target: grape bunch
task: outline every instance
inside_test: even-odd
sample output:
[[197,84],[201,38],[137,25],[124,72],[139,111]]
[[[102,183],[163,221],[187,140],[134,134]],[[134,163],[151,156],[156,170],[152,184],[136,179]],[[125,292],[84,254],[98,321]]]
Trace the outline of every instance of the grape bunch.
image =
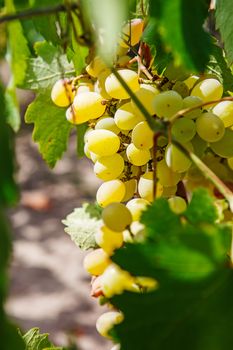
[[[172,211],[180,214],[186,210],[187,200],[180,193],[178,185],[182,183],[188,194],[193,188],[202,185],[207,186],[213,195],[214,189],[182,149],[191,150],[226,183],[231,183],[233,172],[233,101],[211,102],[221,99],[223,94],[223,86],[215,76],[192,76],[182,81],[172,81],[162,85],[163,77],[150,80],[135,66],[135,62],[130,55],[130,47],[138,44],[143,30],[143,20],[135,19],[124,27],[123,35],[118,44],[116,59],[113,64],[121,77],[149,113],[152,119],[159,121],[167,126],[166,133],[156,136],[149,126],[148,121],[116,77],[99,56],[95,56],[86,67],[86,72],[77,78],[58,80],[52,88],[51,98],[57,106],[66,107],[66,119],[74,125],[87,123],[88,127],[84,137],[84,153],[93,163],[95,175],[103,181],[96,193],[96,202],[103,208],[102,215],[103,225],[95,235],[98,248],[89,253],[84,260],[84,268],[93,276],[92,294],[97,297],[102,296],[109,298],[126,290],[144,292],[156,288],[156,281],[145,276],[133,277],[110,260],[115,250],[121,248],[127,240],[131,242],[143,239],[145,228],[140,222],[141,214],[153,201],[155,197],[166,197]],[[112,326],[123,320],[123,315],[118,311],[113,310],[103,315],[97,320],[97,330],[104,336],[109,337],[108,333]],[[183,109],[183,114],[177,113]]]

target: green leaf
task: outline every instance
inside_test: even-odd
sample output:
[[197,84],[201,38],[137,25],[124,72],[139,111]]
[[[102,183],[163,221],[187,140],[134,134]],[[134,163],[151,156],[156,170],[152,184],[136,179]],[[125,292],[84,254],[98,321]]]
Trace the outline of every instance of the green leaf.
[[25,117],[25,121],[28,123],[35,123],[33,134],[34,141],[39,143],[39,149],[42,156],[47,163],[51,168],[55,166],[56,163],[62,156],[67,147],[67,143],[72,126],[66,119],[65,114],[65,108],[61,108],[56,106],[52,101],[50,95],[50,91],[45,92],[47,93],[39,94],[36,98],[29,106],[26,112]]
[[212,54],[211,54],[209,63],[207,65],[207,72],[210,73],[215,74],[223,85],[224,89],[224,91],[233,91],[233,75],[231,70],[227,65],[222,49],[216,45],[213,45]]
[[62,350],[62,348],[60,347],[54,347],[54,345],[49,341],[48,336],[50,334],[44,333],[45,334],[40,334],[40,332],[39,328],[31,328],[27,333],[23,335],[23,338],[25,342],[26,346],[25,350],[44,350],[48,349],[53,350]]
[[65,232],[69,234],[77,246],[84,250],[87,250],[92,248],[96,248],[96,244],[94,236],[97,231],[102,224],[101,217],[101,209],[96,205],[84,203],[82,208],[77,208],[62,221],[63,224],[66,225]]
[[85,123],[77,126],[77,154],[79,157],[83,157],[85,155],[84,150],[84,144],[85,146],[84,140],[84,136],[86,131],[88,127],[86,123]]
[[7,87],[5,94],[6,111],[7,117],[7,121],[14,131],[16,132],[19,130],[21,122],[20,114],[19,109],[19,104],[17,100],[16,91],[13,79],[11,79],[11,80]]
[[56,48],[51,44],[46,42],[38,42],[35,46],[35,50],[38,56],[37,58],[32,58],[28,59],[28,66],[25,78],[23,82],[20,86],[22,88],[34,90],[46,89],[52,87],[55,82],[60,78],[73,76],[76,73],[72,64],[68,62],[66,56],[62,54],[60,50]]
[[205,20],[208,14],[208,3],[204,0],[191,1],[175,0],[171,1],[155,0],[150,0],[150,12],[157,22],[157,30],[160,33],[165,45],[173,53],[176,65],[182,65],[189,70],[193,72],[196,71],[202,71],[209,59],[210,41],[210,36],[204,31],[203,26]]
[[227,55],[227,59],[230,66],[233,62],[233,29],[232,31],[233,23],[233,10],[232,1],[230,0],[218,0],[216,3],[216,23],[217,29],[219,29],[224,46]]

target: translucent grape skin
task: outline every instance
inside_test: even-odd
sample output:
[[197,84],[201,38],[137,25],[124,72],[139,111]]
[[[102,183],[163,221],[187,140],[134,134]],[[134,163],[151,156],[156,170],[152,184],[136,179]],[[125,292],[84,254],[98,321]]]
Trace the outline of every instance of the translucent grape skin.
[[205,79],[197,83],[194,87],[191,92],[191,96],[196,96],[200,98],[205,102],[210,102],[221,98],[223,93],[223,88],[221,84],[217,79],[209,78],[210,79]]
[[193,120],[183,117],[176,120],[175,121],[172,126],[171,131],[176,140],[180,142],[187,142],[191,140],[195,136],[196,132],[196,126]]
[[131,130],[140,122],[144,120],[144,117],[137,114],[135,114],[135,113],[132,106],[130,102],[129,102],[122,105],[117,110],[114,116],[114,119],[115,123],[119,129],[124,130]]
[[134,144],[132,143],[127,146],[126,152],[129,162],[137,166],[141,166],[147,163],[151,159],[151,155],[149,150],[147,149],[140,149],[136,148]]
[[102,274],[108,265],[110,265],[111,261],[110,261],[109,257],[104,250],[100,248],[101,249],[96,249],[87,254],[84,259],[83,264],[85,270],[89,273],[94,276],[98,276]]
[[[153,191],[153,172],[151,171],[152,172],[147,172],[140,177],[138,184],[138,190],[140,197],[150,202],[151,202],[154,200]],[[156,188],[156,197],[160,197],[162,194],[163,190],[163,186],[158,182],[157,181]]]
[[126,190],[125,187],[124,183],[120,180],[118,179],[114,179],[116,180],[111,180],[103,183],[99,188],[97,191],[96,198],[97,202],[101,207],[105,207],[110,204],[114,202],[121,202],[125,195]]
[[212,112],[216,115],[223,121],[225,128],[233,125],[233,101],[223,101],[214,106]]
[[141,149],[150,149],[153,145],[153,138],[154,134],[153,132],[148,125],[147,122],[143,121],[143,122],[138,123],[134,128],[132,132],[132,142],[135,146],[136,148]]
[[95,126],[95,130],[99,129],[103,129],[108,130],[114,132],[117,136],[120,132],[120,130],[115,123],[114,118],[113,118],[109,116],[104,116],[100,118],[99,118]]
[[120,232],[115,232],[111,230],[105,226],[102,226],[99,230],[95,235],[95,240],[99,247],[100,247],[109,255],[111,255],[115,249],[116,249],[120,248],[123,244],[123,234]]
[[225,132],[224,136],[218,141],[216,142],[210,143],[210,148],[219,156],[225,158],[229,158],[233,157],[233,130],[229,129],[226,129]]
[[166,91],[161,93],[154,97],[154,101],[153,101],[155,113],[158,117],[163,118],[169,119],[174,115],[180,110],[182,109],[183,103],[182,97],[176,92],[174,91]]
[[179,214],[183,213],[186,210],[187,206],[186,202],[183,198],[178,196],[176,196],[169,198],[168,201],[170,208],[174,213]]
[[73,103],[73,108],[75,113],[75,117],[73,121],[74,124],[80,124],[85,122],[91,119],[95,119],[100,117],[105,112],[106,106],[103,102],[103,97],[99,94],[95,92],[84,92],[75,96]]
[[108,130],[100,129],[98,130],[94,130],[88,134],[87,141],[89,150],[101,156],[107,156],[115,154],[118,150],[120,146],[120,140],[118,136],[114,133]]
[[124,161],[122,157],[117,153],[110,156],[108,156],[100,157],[95,163],[94,168],[94,172],[98,178],[99,178],[105,181],[112,180],[117,178],[120,176],[124,169]]
[[[112,98],[121,99],[126,99],[130,97],[119,81],[112,72],[107,78],[105,82],[105,87],[106,91]],[[129,69],[121,69],[117,71],[119,74],[128,86],[133,92],[136,92],[139,88],[138,76],[137,73]]]
[[72,85],[70,84],[68,79],[60,79],[53,85],[51,93],[51,98],[55,105],[59,106],[60,107],[67,107],[72,103],[74,96],[74,94],[72,90]]
[[223,137],[225,130],[224,124],[223,124],[222,120],[211,112],[206,112],[201,115],[201,116],[197,118],[196,123],[196,129],[199,136],[204,140],[208,142],[214,142],[218,141]]
[[111,336],[108,334],[109,332],[113,327],[113,326],[122,322],[124,318],[122,313],[121,313],[117,311],[110,311],[101,315],[97,320],[96,324],[96,328],[100,335],[104,336],[102,337],[110,338],[111,340]]
[[[165,155],[165,159],[168,166],[169,167],[175,172],[182,173],[182,172],[186,172],[188,170],[192,163],[190,159],[179,149],[173,144],[169,144],[166,148]],[[187,143],[183,144],[183,146],[188,149],[193,150],[191,143]]]
[[111,203],[111,204],[105,207],[102,213],[102,219],[104,223],[109,229],[114,231],[117,232],[122,232],[126,227],[130,225],[132,221],[132,217],[131,213],[127,207],[124,204],[120,203]]
[[129,210],[131,212],[133,221],[140,221],[140,218],[142,213],[146,208],[149,204],[150,205],[149,201],[146,200],[142,198],[135,198],[131,200],[126,204],[126,206]]

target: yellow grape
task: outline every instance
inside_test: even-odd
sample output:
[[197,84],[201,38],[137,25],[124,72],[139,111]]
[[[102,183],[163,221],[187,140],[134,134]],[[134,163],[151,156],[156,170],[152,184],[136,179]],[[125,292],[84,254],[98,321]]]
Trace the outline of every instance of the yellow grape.
[[84,148],[84,154],[85,154],[87,158],[91,159],[91,152],[89,150],[88,145],[89,144],[85,143]]
[[182,109],[183,103],[182,97],[177,93],[177,92],[169,90],[171,91],[166,91],[159,94],[154,97],[154,101],[153,101],[155,113],[158,117],[163,118],[169,119],[170,118],[174,115],[180,110]]
[[177,214],[181,214],[182,213],[186,210],[187,206],[186,202],[183,198],[178,196],[175,196],[168,199],[169,206],[172,211]]
[[126,227],[130,225],[132,221],[132,216],[129,210],[124,204],[120,203],[112,203],[107,206],[104,209],[102,213],[102,219],[105,225],[111,230],[119,232],[123,231]]
[[124,183],[120,180],[118,179],[114,179],[116,180],[111,180],[103,183],[99,188],[96,195],[97,202],[101,207],[105,207],[110,204],[114,202],[121,202],[125,195],[125,191],[126,191]]
[[[105,87],[106,91],[112,98],[121,99],[127,99],[130,97],[119,81],[112,72],[107,78],[105,82]],[[137,73],[129,69],[122,69],[118,70],[119,74],[128,86],[132,91],[132,92],[136,92],[139,88],[138,76]]]
[[[151,171],[149,172],[147,172],[140,177],[138,184],[138,190],[140,197],[150,202],[151,202],[154,200],[153,191],[154,184],[153,179],[153,172]],[[158,182],[157,181],[156,188],[156,197],[160,197],[162,194],[163,190],[163,186]]]
[[95,119],[98,118],[105,112],[106,106],[104,103],[103,98],[101,95],[95,92],[84,92],[75,96],[73,103],[73,107],[75,112],[76,117],[75,118],[75,124],[80,124],[85,122],[91,119]]
[[117,135],[120,133],[120,129],[117,126],[114,120],[115,119],[111,117],[106,115],[98,119],[98,120],[95,126],[95,130],[99,129],[103,129],[111,131]]
[[127,66],[130,60],[131,60],[130,56],[127,55],[123,55],[119,57],[118,58],[116,62],[116,64],[117,66],[122,68]]
[[88,127],[84,134],[84,142],[87,143],[88,137],[88,136],[93,130],[93,129],[89,127],[89,129]]
[[104,99],[111,99],[111,96],[106,92],[105,85],[106,78],[109,76],[110,72],[109,70],[104,70],[98,75],[98,79],[95,84],[95,91],[99,93]]
[[[183,109],[192,108],[201,104],[202,103],[203,103],[202,99],[196,96],[189,96],[183,99]],[[200,107],[201,108],[196,108],[196,109],[187,113],[185,113],[185,117],[187,118],[194,119],[198,118],[201,114],[202,112],[202,108]]]
[[60,107],[65,107],[69,106],[72,102],[74,97],[74,93],[72,90],[72,86],[68,79],[60,79],[53,85],[51,93],[51,98],[54,103],[55,104]]
[[214,114],[211,112],[206,112],[201,115],[201,116],[197,118],[196,123],[196,130],[199,136],[204,140],[208,142],[214,142],[218,141],[223,137],[225,130],[224,124],[222,120]]
[[176,186],[181,179],[181,174],[178,173],[173,171],[172,170],[167,164],[165,160],[165,159],[162,160],[158,162],[157,163],[157,176],[161,185],[162,185],[166,187],[171,187]]
[[94,130],[88,134],[87,142],[90,151],[95,153],[98,155],[102,156],[106,156],[115,154],[118,150],[120,146],[120,140],[118,136],[114,133],[112,131],[101,129],[97,129],[99,130]]
[[122,129],[123,130],[131,130],[140,122],[144,120],[144,117],[142,117],[134,112],[133,108],[130,102],[129,102],[120,106],[117,110],[114,117],[115,122],[118,128]]
[[83,264],[85,270],[92,275],[97,276],[101,275],[107,267],[111,262],[108,255],[106,253],[103,249],[96,249],[87,254],[84,259]]
[[133,221],[139,221],[142,213],[150,203],[146,200],[142,198],[133,198],[135,199],[131,199],[126,205],[127,209],[128,208],[132,215]]
[[124,182],[126,190],[126,192],[124,198],[123,197],[122,202],[126,202],[132,198],[133,197],[136,190],[136,183],[137,185],[136,179],[131,179],[129,180]]
[[[154,97],[160,93],[159,90],[151,85],[145,84],[141,84],[139,90],[135,92],[136,97],[137,97],[142,104],[143,104],[146,109],[151,115],[155,114],[155,110],[153,102],[154,101]],[[136,115],[140,115],[144,120],[144,116],[143,114],[133,101],[131,101],[132,106]]]
[[79,83],[76,89],[76,94],[81,94],[79,93],[94,91],[94,87],[92,83],[90,82],[81,82],[83,83]]
[[154,133],[153,132],[146,121],[143,121],[139,123],[133,128],[132,135],[132,143],[139,149],[150,149],[153,145],[153,137]]
[[[187,171],[191,165],[192,163],[190,159],[179,149],[173,144],[169,144],[166,148],[165,157],[166,162],[169,167],[175,172],[181,173]],[[186,143],[182,145],[187,149],[192,150],[193,150],[191,143]]]
[[220,118],[224,124],[225,128],[233,125],[233,101],[223,101],[217,104],[216,104],[212,111],[212,112]]
[[223,87],[219,81],[216,79],[210,78],[201,81],[195,85],[191,92],[191,96],[196,96],[200,98],[205,102],[210,102],[214,100],[220,99],[222,96],[223,91]]
[[111,180],[115,179],[120,176],[124,169],[124,161],[122,157],[117,153],[113,154],[114,155],[100,157],[95,163],[94,168],[94,172],[98,178],[99,178],[105,181]]
[[102,59],[98,56],[97,56],[86,66],[86,70],[89,75],[95,78],[99,76],[100,72],[107,68],[106,67],[106,66]]
[[147,149],[140,149],[136,148],[134,144],[132,143],[127,146],[126,152],[129,162],[137,166],[141,166],[147,163],[151,159],[151,155],[149,150]]
[[90,157],[93,163],[96,163],[101,156],[98,155],[93,152],[90,152]]
[[137,276],[135,279],[135,283],[139,285],[141,289],[142,288],[148,290],[146,291],[151,291],[156,289],[158,287],[158,283],[154,278],[141,276]]
[[187,86],[189,89],[189,90],[193,88],[194,84],[199,80],[199,77],[194,75],[193,75],[189,77],[185,80],[184,81],[184,82]]
[[111,255],[115,249],[116,249],[120,248],[123,244],[123,234],[120,232],[115,232],[111,230],[108,227],[104,226],[103,225],[95,235],[95,240],[99,247],[100,247],[109,255]]
[[130,21],[123,27],[122,32],[121,38],[119,40],[119,45],[123,47],[123,48],[127,48],[130,46],[135,46],[140,40],[143,30],[144,25],[144,21],[142,19],[136,18],[138,19],[133,19]]
[[103,314],[97,319],[96,326],[98,333],[104,337],[112,339],[110,338],[112,337],[108,334],[111,329],[117,324],[121,323],[123,320],[124,319],[123,314],[117,311],[110,311]]
[[119,266],[115,264],[112,264],[108,266],[108,267],[104,272],[101,279],[101,283],[103,292],[105,296],[109,298],[115,295],[116,294],[121,294],[125,289],[129,289],[132,285],[133,281],[134,281],[131,275],[126,271],[122,270]]

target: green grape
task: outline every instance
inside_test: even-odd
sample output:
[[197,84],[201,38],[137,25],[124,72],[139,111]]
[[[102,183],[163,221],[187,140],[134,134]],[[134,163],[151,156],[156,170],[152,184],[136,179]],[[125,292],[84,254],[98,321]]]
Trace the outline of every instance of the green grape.
[[197,166],[193,164],[188,170],[187,175],[186,173],[186,178],[191,181],[194,182],[198,182],[202,180],[203,179],[203,175],[201,171],[196,167]]
[[199,158],[202,158],[208,146],[207,142],[202,139],[197,133],[192,140],[191,142],[193,146],[194,152]]
[[173,91],[165,91],[154,97],[154,101],[153,101],[155,113],[158,117],[162,118],[166,118],[168,119],[175,115],[181,108],[182,110],[183,102],[182,98],[177,92]]
[[211,154],[207,154],[202,160],[218,177],[225,181],[227,181],[228,177],[228,169],[225,165],[220,162],[222,160],[218,157],[217,157],[210,153]]
[[[191,165],[192,163],[190,159],[179,149],[173,144],[169,144],[166,148],[165,155],[165,159],[168,166],[169,167],[175,172],[181,173],[187,171]],[[182,145],[187,149],[192,150],[193,150],[191,143],[186,143]]]
[[168,187],[172,187],[176,185],[181,179],[181,174],[172,171],[170,167],[169,168],[165,160],[164,159],[158,162],[157,163],[157,176],[161,185]]
[[151,159],[151,155],[149,150],[147,149],[140,149],[136,148],[134,144],[132,143],[127,146],[126,152],[129,162],[137,166],[141,166],[147,163]]
[[225,132],[224,136],[218,141],[216,142],[210,143],[210,148],[219,156],[225,158],[229,158],[233,157],[233,130],[229,129],[226,129]]
[[223,137],[225,130],[225,128],[223,123],[221,119],[212,113],[210,112],[206,112],[201,115],[201,116],[197,118],[196,123],[196,129],[199,136],[204,140],[208,142],[214,142],[218,141]]
[[[200,97],[194,96],[189,96],[185,98],[184,97],[183,104],[183,109],[192,108],[199,105],[203,103],[203,102]],[[201,108],[196,108],[196,109],[187,113],[185,113],[185,117],[187,118],[194,119],[198,118],[202,113],[202,108],[200,107]]]
[[134,280],[130,274],[126,271],[122,270],[119,266],[115,264],[111,264],[104,272],[101,279],[101,283],[103,292],[106,297],[109,298],[117,294],[121,294],[125,289],[127,289],[131,288],[132,284],[133,284]]
[[99,76],[100,73],[107,68],[105,63],[103,61],[99,56],[97,56],[86,66],[86,70],[89,75],[95,78]]
[[117,324],[121,323],[123,320],[124,319],[123,314],[117,311],[110,311],[103,314],[97,319],[96,326],[98,333],[104,337],[112,339],[110,338],[112,337],[108,334],[111,329]]
[[133,221],[140,221],[140,218],[142,213],[150,203],[146,200],[142,198],[133,198],[135,199],[131,199],[126,205],[127,209],[128,208],[132,215]]
[[175,91],[180,94],[182,98],[184,98],[188,96],[189,94],[189,89],[185,83],[181,81],[176,81],[172,88],[173,91]]
[[233,170],[233,157],[227,159],[227,163],[230,169]]
[[[130,97],[119,81],[113,73],[111,73],[107,78],[105,82],[105,87],[106,91],[112,98],[119,99],[127,99]],[[139,89],[140,85],[139,87],[138,77],[137,73],[129,69],[122,69],[118,70],[118,72],[121,77],[132,91],[135,92]]]
[[215,105],[215,106],[212,111],[216,115],[223,121],[225,128],[229,127],[233,125],[233,101],[223,101]]
[[109,76],[110,72],[109,70],[104,70],[98,75],[98,79],[95,84],[95,91],[99,93],[104,99],[111,99],[111,96],[106,92],[105,85],[106,78]]
[[107,206],[104,209],[102,213],[102,219],[104,223],[109,229],[114,231],[119,232],[123,231],[126,227],[130,225],[132,221],[132,216],[129,210],[124,204],[120,203],[112,203]]
[[95,92],[84,92],[75,96],[73,103],[73,108],[75,112],[75,120],[72,122],[75,124],[80,124],[85,122],[91,119],[95,119],[98,118],[105,112],[106,106],[103,102],[103,97],[99,94]]
[[119,40],[119,45],[124,48],[129,48],[129,46],[135,46],[140,40],[143,30],[144,26],[144,22],[142,19],[138,18],[130,20],[124,27],[123,26],[121,38]]
[[120,176],[124,169],[124,161],[122,157],[118,154],[116,153],[112,155],[100,157],[95,163],[94,168],[94,172],[97,177],[105,181],[111,180],[115,179]]
[[69,106],[72,102],[74,97],[74,93],[72,90],[72,86],[68,79],[60,79],[53,85],[51,93],[51,98],[55,105],[59,106],[60,107],[65,107]]
[[199,79],[199,77],[194,75],[193,75],[189,77],[185,80],[184,81],[184,82],[187,86],[189,89],[190,90],[192,89],[194,85]]
[[200,97],[203,101],[204,102],[210,102],[221,98],[222,96],[223,91],[223,87],[219,81],[216,79],[210,78],[201,81],[194,86],[191,92],[191,96],[195,96]]
[[120,106],[117,110],[114,117],[115,124],[122,130],[131,130],[140,122],[144,120],[144,117],[142,117],[139,115],[135,114],[135,113],[130,102],[129,102]]
[[97,202],[101,207],[105,207],[110,204],[114,202],[121,202],[125,195],[126,190],[125,187],[124,183],[120,180],[118,179],[114,179],[116,180],[111,180],[103,183],[99,188],[96,195]]
[[100,129],[96,130],[94,130],[89,134],[88,135],[87,140],[88,146],[90,151],[95,153],[98,155],[102,156],[106,156],[115,154],[118,150],[120,146],[120,140],[118,136],[114,133],[108,130]]
[[178,196],[175,196],[168,199],[169,206],[172,211],[177,214],[181,214],[182,213],[186,210],[187,206],[186,202],[183,198]]
[[187,142],[191,140],[195,136],[196,132],[196,126],[193,120],[183,117],[176,120],[175,121],[172,126],[171,130],[173,137],[175,137],[176,140],[180,142]]
[[94,276],[98,276],[102,274],[107,267],[108,266],[109,266],[111,262],[108,255],[106,253],[103,249],[94,249],[96,250],[92,251],[85,256],[83,263],[84,269],[89,273]]
[[104,116],[100,118],[99,118],[95,126],[95,130],[99,129],[103,129],[111,131],[117,135],[119,134],[120,130],[115,123],[114,118],[113,118],[109,116]]
[[[146,200],[150,202],[151,202],[154,200],[153,191],[153,172],[151,171],[152,172],[147,172],[140,177],[138,184],[138,192],[140,196],[141,197]],[[156,197],[160,197],[162,194],[163,190],[163,186],[158,182],[157,181],[156,188]]]
[[165,198],[170,198],[170,197],[175,195],[177,191],[177,186],[175,185],[176,186],[171,186],[165,187],[163,188],[163,192],[162,196]]
[[[143,104],[146,109],[151,115],[155,114],[155,109],[153,104],[154,98],[155,96],[159,94],[159,90],[151,85],[145,84],[141,84],[139,90],[135,92],[136,97],[137,97],[142,104]],[[140,115],[144,120],[144,115],[141,111],[133,101],[131,101],[132,106],[134,111],[136,115]]]
[[132,142],[135,146],[136,148],[141,149],[150,149],[153,145],[153,137],[154,133],[153,132],[150,128],[147,122],[143,121],[143,122],[138,123],[134,128],[132,132]]
[[123,234],[120,232],[115,232],[111,230],[105,226],[102,226],[95,234],[95,240],[99,247],[100,247],[109,255],[111,255],[115,249],[116,249],[120,248],[123,244]]
[[126,202],[132,198],[133,197],[136,190],[136,183],[137,185],[136,179],[131,179],[129,180],[124,182],[126,190],[124,198],[123,197],[122,202]]

